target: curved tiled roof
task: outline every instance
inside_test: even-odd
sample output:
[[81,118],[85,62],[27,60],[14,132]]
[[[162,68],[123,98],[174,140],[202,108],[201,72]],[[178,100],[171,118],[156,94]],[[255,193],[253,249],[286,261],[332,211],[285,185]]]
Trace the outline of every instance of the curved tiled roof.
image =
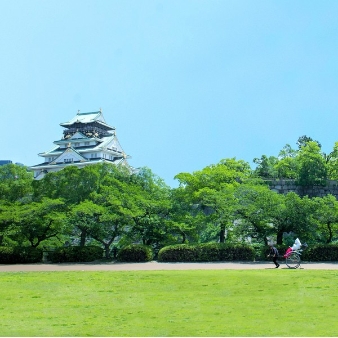
[[76,116],[67,122],[61,123],[60,122],[60,126],[67,127],[68,127],[76,123],[80,123],[87,124],[95,122],[97,122],[102,125],[109,128],[110,129],[115,129],[115,128],[108,125],[105,120],[101,111],[96,111],[98,112],[90,112],[82,113],[78,112]]

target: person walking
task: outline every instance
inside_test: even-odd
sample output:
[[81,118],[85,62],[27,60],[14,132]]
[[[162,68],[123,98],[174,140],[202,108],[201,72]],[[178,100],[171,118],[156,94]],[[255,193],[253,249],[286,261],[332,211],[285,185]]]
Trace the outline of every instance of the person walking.
[[277,249],[273,244],[269,244],[270,248],[270,252],[268,256],[269,257],[273,257],[273,261],[275,265],[275,268],[278,268],[280,265],[277,261],[279,254],[278,250]]

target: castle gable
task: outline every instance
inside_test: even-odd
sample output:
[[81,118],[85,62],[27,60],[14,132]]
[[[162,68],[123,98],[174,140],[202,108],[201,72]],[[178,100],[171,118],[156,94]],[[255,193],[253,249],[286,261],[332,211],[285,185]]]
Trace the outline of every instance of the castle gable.
[[69,147],[59,156],[54,160],[53,160],[52,164],[63,163],[70,163],[75,162],[86,161],[86,158],[85,158],[71,147]]
[[88,138],[88,137],[80,132],[76,132],[76,133],[72,135],[69,139],[83,139]]

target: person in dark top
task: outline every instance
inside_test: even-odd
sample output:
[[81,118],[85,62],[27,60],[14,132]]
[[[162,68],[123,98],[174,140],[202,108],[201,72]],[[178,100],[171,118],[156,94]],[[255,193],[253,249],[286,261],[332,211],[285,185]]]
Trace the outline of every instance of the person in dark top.
[[271,244],[269,244],[270,248],[270,252],[268,256],[269,257],[273,257],[273,261],[275,265],[275,268],[278,268],[280,265],[277,261],[279,254],[279,253],[276,247],[275,247]]

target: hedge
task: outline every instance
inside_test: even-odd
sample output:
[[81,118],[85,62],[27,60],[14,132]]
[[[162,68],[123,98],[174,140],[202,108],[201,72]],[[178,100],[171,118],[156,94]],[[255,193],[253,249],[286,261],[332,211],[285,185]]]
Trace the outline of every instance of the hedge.
[[3,264],[15,264],[30,263],[34,263],[41,262],[43,253],[41,249],[32,247],[0,247],[0,263]]
[[255,252],[253,248],[249,246],[240,244],[234,245],[215,243],[208,243],[204,244],[190,245],[185,244],[173,245],[162,248],[158,254],[158,260],[165,262],[192,262],[215,261],[250,261],[254,260]]
[[301,258],[302,260],[311,261],[338,261],[338,245],[336,244],[318,244],[320,245],[310,246],[305,250],[302,253]]
[[137,244],[132,244],[122,248],[121,248],[117,255],[117,259],[118,261],[129,262],[142,262],[151,261],[153,258],[153,251],[151,247],[145,245]]
[[96,246],[72,246],[68,247],[60,247],[48,252],[48,260],[53,263],[74,262],[89,262],[97,260],[102,259],[103,255],[103,248]]

